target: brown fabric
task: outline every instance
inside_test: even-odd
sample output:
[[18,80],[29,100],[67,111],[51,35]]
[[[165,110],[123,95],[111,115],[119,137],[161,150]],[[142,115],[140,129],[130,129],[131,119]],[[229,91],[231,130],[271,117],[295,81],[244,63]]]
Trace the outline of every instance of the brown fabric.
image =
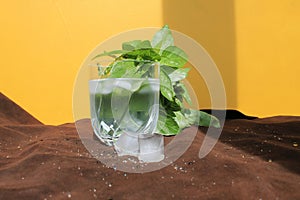
[[[277,117],[250,120],[242,119],[227,120],[220,140],[209,155],[203,159],[198,158],[199,149],[205,135],[206,128],[200,128],[198,134],[187,152],[173,164],[158,171],[142,174],[126,173],[106,167],[96,159],[92,158],[80,141],[74,124],[65,124],[58,126],[43,125],[19,107],[4,96],[0,94],[0,199],[300,199],[300,152],[298,144],[300,144],[300,117]],[[167,137],[166,144],[173,137]]]

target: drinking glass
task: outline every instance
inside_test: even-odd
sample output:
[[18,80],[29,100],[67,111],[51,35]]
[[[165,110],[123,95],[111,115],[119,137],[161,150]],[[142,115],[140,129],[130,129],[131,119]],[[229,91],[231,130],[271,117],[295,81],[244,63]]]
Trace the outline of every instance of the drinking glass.
[[159,70],[159,63],[153,62],[147,62],[137,65],[138,69],[134,69],[134,73],[129,73],[125,70],[116,77],[116,75],[112,76],[110,70],[112,70],[111,65],[112,61],[102,60],[91,66],[92,78],[89,82],[90,96],[91,123],[96,137],[109,146],[113,145],[119,156],[128,155],[137,157],[141,160],[147,162],[156,162],[164,159],[163,148],[163,136],[155,133],[157,123],[159,114],[159,97],[160,91]]

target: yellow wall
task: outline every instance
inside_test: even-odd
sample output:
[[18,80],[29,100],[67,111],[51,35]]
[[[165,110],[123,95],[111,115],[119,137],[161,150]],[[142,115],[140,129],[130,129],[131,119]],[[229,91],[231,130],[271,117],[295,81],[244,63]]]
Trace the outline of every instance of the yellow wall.
[[73,121],[72,110],[72,96],[73,86],[77,72],[82,62],[93,48],[107,38],[120,32],[142,27],[160,27],[162,24],[161,17],[162,19],[161,0],[146,1],[134,0],[127,1],[123,0],[114,1],[110,0],[12,0],[1,2],[0,11],[0,65],[1,69],[0,74],[0,91],[6,95],[40,120],[47,124],[58,124]]
[[[218,67],[223,78],[226,89],[227,97],[227,103],[229,108],[237,108],[237,93],[236,68],[235,30],[234,7],[234,0],[208,0],[191,0],[183,2],[182,0],[163,0],[163,20],[165,24],[169,24],[171,28],[186,34],[194,39],[206,49],[211,56]],[[195,79],[191,81],[198,95],[199,103],[200,108],[210,108],[210,96],[203,80],[200,76],[193,74],[189,76]]]
[[[300,97],[299,92],[300,80],[298,76],[300,72],[299,64],[300,28],[300,1],[294,0],[267,0],[263,1],[253,0],[229,0],[225,1],[213,0],[190,0],[184,2],[180,0],[156,0],[148,1],[132,0],[128,1],[122,0],[115,1],[110,0],[13,0],[2,2],[0,9],[0,92],[2,92],[43,122],[47,124],[57,124],[73,121],[72,112],[72,92],[74,80],[81,63],[93,48],[102,41],[120,32],[136,28],[147,27],[159,27],[164,24],[169,24],[172,29],[182,32],[194,38],[205,47],[218,65],[223,76],[228,97],[228,107],[239,109],[247,114],[263,116],[283,114],[289,114],[300,115]],[[204,107],[209,106],[209,98],[203,94],[200,106]],[[205,90],[204,86],[198,90]]]
[[[190,36],[199,42],[209,53],[216,63],[223,77],[227,94],[228,108],[238,109],[247,114],[261,117],[275,115],[300,115],[300,78],[298,78],[300,73],[300,55],[299,51],[300,43],[300,1],[294,0],[266,0],[262,1],[256,0],[228,0],[224,1],[216,0],[189,0],[184,3],[180,0],[163,0],[163,18],[164,22],[170,25],[173,29],[178,30]],[[203,81],[200,81],[198,88],[198,98],[200,98],[200,106],[205,107],[209,106],[209,97],[207,94],[207,90],[203,85]],[[197,84],[196,80],[193,84]]]
[[267,116],[283,114],[294,115],[300,115],[300,49],[300,1],[296,0],[266,0],[262,1],[256,0],[248,0],[236,1],[235,6],[237,62],[237,77],[238,89],[237,93],[238,101],[238,108],[249,114],[263,116]]

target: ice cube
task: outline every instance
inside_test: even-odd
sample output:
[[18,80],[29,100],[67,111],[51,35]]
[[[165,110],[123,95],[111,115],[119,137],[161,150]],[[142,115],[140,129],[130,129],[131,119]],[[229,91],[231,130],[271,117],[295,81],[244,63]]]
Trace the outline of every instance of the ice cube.
[[130,91],[132,87],[131,83],[128,81],[122,80],[119,80],[115,81],[114,85],[118,87],[122,88],[126,90],[129,90]]
[[97,79],[95,80],[90,80],[89,83],[89,89],[91,94],[99,93],[102,94],[108,94],[112,92],[113,88],[113,80]]
[[139,140],[139,149],[140,151],[138,156],[139,160],[143,161],[144,162],[158,162],[164,159],[164,139],[162,135],[158,134],[153,134],[150,136],[146,136],[140,135]]
[[97,87],[95,91],[98,93],[103,94],[108,94],[112,93],[114,87],[113,85],[113,81],[115,80],[106,79],[108,80],[102,79],[104,80],[100,80],[98,83]]
[[123,156],[127,155],[132,156],[138,156],[139,150],[139,144],[138,137],[134,135],[126,133],[122,133],[117,141],[114,145],[115,149],[117,152],[118,156]]
[[120,78],[115,81],[114,86],[127,90],[131,92],[135,92],[136,91],[140,88],[142,84],[145,80],[146,79],[142,79],[132,78],[134,79],[128,78]]

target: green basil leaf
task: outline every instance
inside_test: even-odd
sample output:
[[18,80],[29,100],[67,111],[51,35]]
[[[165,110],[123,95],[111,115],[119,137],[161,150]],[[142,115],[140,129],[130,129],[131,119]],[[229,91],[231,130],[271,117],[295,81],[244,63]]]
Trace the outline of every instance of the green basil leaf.
[[138,45],[143,41],[140,40],[132,40],[134,41],[124,42],[122,45],[122,49],[125,50],[130,51],[135,50]]
[[156,33],[153,37],[151,43],[152,47],[156,49],[159,49],[159,51],[161,54],[163,50],[170,46],[173,46],[174,44],[174,40],[171,32],[168,26],[166,24],[164,27],[157,32]]
[[163,86],[160,86],[160,88],[162,95],[168,99],[169,101],[173,101],[173,97],[174,95],[172,91],[172,90],[167,87]]
[[185,117],[190,121],[190,123],[195,125],[207,127],[212,126],[216,128],[220,128],[220,123],[218,119],[214,116],[211,115],[207,113],[202,111],[189,109],[185,109],[184,112]]
[[220,128],[220,123],[218,119],[214,116],[202,111],[199,111],[200,115],[199,126],[205,126],[207,127],[212,126],[216,128]]
[[189,70],[191,69],[188,68],[182,68],[178,69],[169,74],[169,78],[170,78],[172,83],[179,81],[180,81],[186,78]]
[[126,59],[135,59],[153,61],[159,61],[161,59],[159,54],[153,49],[149,48],[150,49],[138,49],[128,52],[124,54],[122,54],[122,57]]
[[178,125],[179,127],[179,128],[183,129],[190,126],[193,123],[189,123],[191,122],[180,112],[182,111],[178,111],[173,113],[175,114],[175,115],[174,119]]
[[182,97],[186,100],[187,103],[191,105],[192,103],[192,101],[188,91],[186,87],[183,83],[178,83],[177,86],[180,87],[183,92],[181,93]]
[[181,130],[176,122],[173,118],[172,116],[167,114],[164,109],[160,109],[160,113],[157,124],[156,131],[156,132],[165,136],[168,136],[175,135],[179,134]]
[[200,114],[198,110],[187,109],[183,109],[184,116],[185,116],[187,120],[188,118],[189,123],[195,125],[199,125]]
[[182,101],[178,98],[177,99],[177,95],[176,94],[175,103],[181,108],[185,107],[184,106]]
[[136,66],[135,68],[134,62],[130,61],[131,62],[121,61],[123,60],[119,61],[115,61],[112,65],[109,78],[117,78],[126,77],[131,77],[132,73],[133,75],[136,70]]
[[177,69],[169,66],[163,65],[161,63],[160,68],[162,69],[169,75],[170,74],[176,70]]
[[152,48],[151,43],[149,40],[145,40],[143,41],[136,46],[136,49],[151,49]]
[[160,73],[160,90],[162,95],[170,101],[173,101],[173,97],[175,96],[175,93],[173,89],[172,83],[170,79],[166,73],[161,68]]
[[132,40],[134,41],[124,42],[122,45],[122,49],[125,50],[130,51],[138,49],[152,48],[151,44],[149,40],[143,40],[145,41],[139,40]]
[[187,62],[187,55],[184,51],[179,48],[175,46],[169,46],[169,47],[165,49],[162,53],[161,58],[161,63],[162,65],[166,65],[171,67],[180,68],[184,66]]

